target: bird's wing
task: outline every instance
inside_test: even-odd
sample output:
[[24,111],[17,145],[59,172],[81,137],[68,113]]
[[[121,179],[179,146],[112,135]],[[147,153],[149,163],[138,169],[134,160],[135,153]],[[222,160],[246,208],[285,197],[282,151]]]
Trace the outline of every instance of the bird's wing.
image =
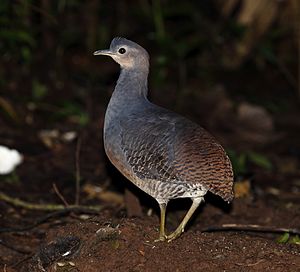
[[220,196],[225,200],[230,202],[233,198],[233,173],[231,163],[222,146],[205,130],[199,126],[187,120],[187,122],[181,123],[181,127],[177,128],[176,140],[174,145],[175,155],[174,167],[180,172],[182,177],[188,182],[193,183],[200,183],[210,191]]
[[166,181],[171,180],[180,180],[179,173],[174,167],[173,163],[175,159],[174,154],[173,142],[175,135],[175,125],[170,120],[166,119],[162,116],[149,117],[145,116],[142,118],[136,116],[124,120],[120,123],[121,127],[121,148],[128,164],[130,165],[134,173],[141,179],[146,179]]
[[152,114],[143,114],[143,117],[133,116],[121,122],[121,147],[126,159],[133,171],[139,178],[164,181],[174,180],[188,182],[186,183],[200,184],[212,192],[220,196],[225,200],[230,201],[233,196],[232,190],[233,178],[231,163],[221,145],[216,142],[213,137],[202,128],[196,124],[174,113],[160,111],[154,114],[152,110]]

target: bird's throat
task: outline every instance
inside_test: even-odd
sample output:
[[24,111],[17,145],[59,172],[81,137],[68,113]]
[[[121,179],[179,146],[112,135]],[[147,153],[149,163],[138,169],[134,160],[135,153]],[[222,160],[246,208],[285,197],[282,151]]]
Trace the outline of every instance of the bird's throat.
[[147,96],[148,90],[147,82],[148,76],[148,70],[126,69],[122,69],[114,91],[113,96],[118,96],[118,98],[121,94],[123,101],[128,99],[131,100],[131,99],[144,98],[144,100]]

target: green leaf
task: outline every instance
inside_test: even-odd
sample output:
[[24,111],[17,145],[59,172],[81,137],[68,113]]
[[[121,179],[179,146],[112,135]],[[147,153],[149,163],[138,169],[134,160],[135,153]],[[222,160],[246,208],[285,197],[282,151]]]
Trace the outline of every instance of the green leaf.
[[226,150],[227,153],[231,161],[232,165],[235,175],[240,175],[245,173],[246,171],[247,173],[247,168],[246,161],[247,157],[245,153],[238,154],[233,150]]
[[37,80],[33,80],[32,85],[32,95],[34,100],[39,100],[43,99],[46,95],[48,91],[47,87],[43,84],[41,83]]
[[238,162],[239,172],[241,173],[245,173],[247,170],[246,162],[246,158],[247,158],[245,153],[241,153],[238,157]]
[[32,56],[30,48],[29,48],[25,46],[24,47],[20,47],[22,48],[20,49],[23,60],[27,63],[28,63],[32,60]]
[[285,233],[280,237],[279,238],[277,241],[279,243],[287,243],[289,239],[290,236],[289,233]]
[[4,29],[0,30],[0,37],[3,41],[4,40],[12,42],[23,43],[30,45],[32,47],[36,46],[35,45],[35,41],[31,34],[27,32],[24,30],[15,30]]
[[247,153],[249,161],[265,169],[270,170],[272,169],[272,164],[270,160],[265,156],[261,154],[254,152],[249,152]]
[[300,245],[300,237],[297,235],[296,235],[292,237],[290,241],[293,245],[294,244]]
[[86,112],[82,112],[82,113],[77,115],[73,115],[70,119],[74,122],[82,126],[85,126],[89,121],[89,116]]
[[58,117],[66,117],[70,120],[82,126],[86,125],[89,121],[90,118],[89,117],[88,113],[82,109],[81,105],[78,104],[74,102],[66,102],[68,101],[64,102],[62,107],[57,113]]

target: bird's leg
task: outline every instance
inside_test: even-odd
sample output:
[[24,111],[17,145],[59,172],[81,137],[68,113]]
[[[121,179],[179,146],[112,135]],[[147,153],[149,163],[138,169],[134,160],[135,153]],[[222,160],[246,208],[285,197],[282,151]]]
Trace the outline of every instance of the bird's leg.
[[166,240],[165,227],[165,221],[166,211],[167,203],[159,203],[160,211],[160,228],[159,239],[155,240],[156,242],[159,241],[164,241]]
[[181,235],[184,231],[184,229],[189,220],[195,211],[196,210],[203,199],[203,197],[193,198],[193,202],[190,208],[182,221],[175,231],[169,235],[168,234],[166,238],[168,241],[169,242],[175,239]]

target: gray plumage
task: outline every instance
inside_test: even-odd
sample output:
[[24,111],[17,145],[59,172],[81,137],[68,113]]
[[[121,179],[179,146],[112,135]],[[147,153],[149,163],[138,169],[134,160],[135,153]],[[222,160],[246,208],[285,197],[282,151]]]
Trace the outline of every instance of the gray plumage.
[[[121,73],[107,108],[104,126],[104,144],[105,150],[110,160],[118,169],[124,175],[132,182],[144,191],[153,197],[162,205],[166,205],[170,199],[185,197],[196,199],[199,204],[208,190],[220,196],[225,200],[230,202],[233,198],[233,175],[230,161],[223,149],[210,134],[198,125],[187,119],[175,113],[151,103],[147,98],[147,80],[149,69],[149,56],[145,49],[133,42],[123,38],[114,38],[108,50],[97,51],[93,54],[110,55],[121,67]],[[164,240],[162,236],[168,237],[164,234],[160,236],[160,240]],[[175,239],[178,234],[170,240]]]

